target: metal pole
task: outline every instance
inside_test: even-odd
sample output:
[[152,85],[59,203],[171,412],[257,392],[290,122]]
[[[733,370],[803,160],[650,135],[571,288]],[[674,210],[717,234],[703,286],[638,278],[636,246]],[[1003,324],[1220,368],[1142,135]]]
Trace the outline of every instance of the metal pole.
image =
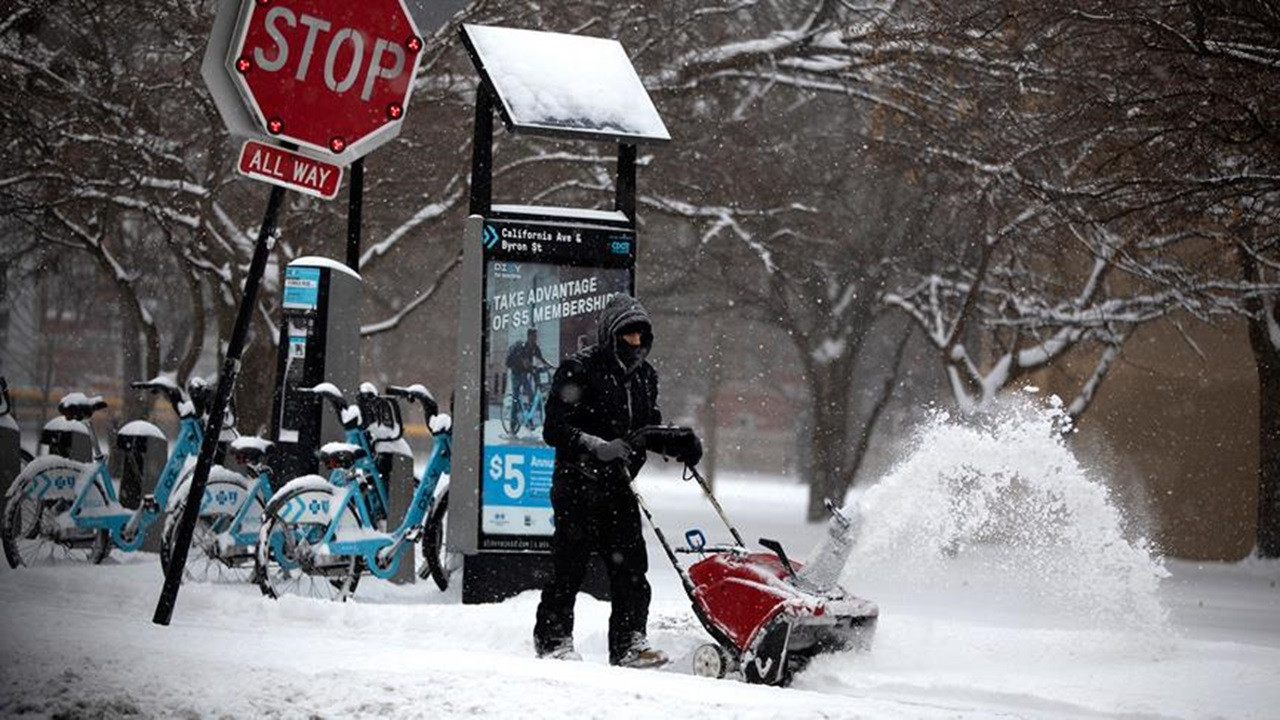
[[492,171],[494,98],[486,82],[481,82],[477,89],[473,143],[473,152],[469,214],[489,217],[492,201]]
[[353,162],[351,166],[349,193],[348,228],[347,239],[347,259],[346,263],[351,270],[359,273],[359,267],[362,227],[363,183],[364,171],[364,158],[362,157]]
[[617,173],[615,193],[615,208],[627,215],[633,227],[636,223],[637,201],[637,174],[636,170],[637,154],[637,146],[632,143],[620,143],[618,146]]
[[[245,284],[244,293],[230,340],[210,412],[207,420],[200,452],[187,497],[201,498],[206,487],[225,412],[233,392],[244,346],[253,315],[257,296],[269,255],[269,240],[274,233],[285,190],[277,186],[272,188]],[[180,519],[169,567],[165,568],[165,582],[153,618],[155,624],[169,626],[180,587],[200,502],[188,502]]]

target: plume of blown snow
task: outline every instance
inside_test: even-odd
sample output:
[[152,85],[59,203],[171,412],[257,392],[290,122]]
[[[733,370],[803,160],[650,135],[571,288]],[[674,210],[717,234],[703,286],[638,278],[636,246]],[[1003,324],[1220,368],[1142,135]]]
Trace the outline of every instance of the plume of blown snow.
[[[1168,572],[1146,539],[1126,536],[1124,519],[1104,481],[1082,465],[1065,442],[1071,423],[1058,398],[1050,397],[1047,408],[1019,400],[981,417],[955,417],[943,410],[933,410],[918,431],[906,458],[844,509],[846,514],[859,516],[857,541],[845,570],[844,583],[853,588],[869,575],[889,569],[903,582],[927,592],[949,582],[965,582],[978,574],[992,593],[1014,592],[1100,627],[1126,626],[1136,630],[1164,628],[1167,616],[1157,597],[1158,585]],[[956,578],[957,566],[965,567],[964,578]]]

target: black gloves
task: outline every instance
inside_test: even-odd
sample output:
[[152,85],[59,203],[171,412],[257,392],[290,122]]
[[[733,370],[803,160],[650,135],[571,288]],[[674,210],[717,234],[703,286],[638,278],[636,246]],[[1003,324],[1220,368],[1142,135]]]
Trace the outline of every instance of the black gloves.
[[633,433],[633,444],[640,448],[673,458],[686,465],[694,466],[701,460],[703,453],[701,442],[692,429],[683,427],[663,426],[649,426]]
[[675,456],[678,461],[689,466],[696,466],[703,456],[703,448],[700,439],[690,430],[687,436],[683,441],[684,445]]
[[625,460],[632,454],[632,448],[623,439],[617,439],[610,441],[606,441],[596,436],[584,433],[581,437],[581,441],[588,451],[597,459],[606,463],[610,463],[621,460]]
[[675,459],[685,465],[696,466],[703,457],[703,448],[700,440],[691,428],[667,426],[650,426],[634,432],[625,440],[621,439],[606,441],[599,437],[584,433],[579,438],[584,449],[598,460],[605,463],[611,463],[621,460],[627,460],[635,452],[651,451]]

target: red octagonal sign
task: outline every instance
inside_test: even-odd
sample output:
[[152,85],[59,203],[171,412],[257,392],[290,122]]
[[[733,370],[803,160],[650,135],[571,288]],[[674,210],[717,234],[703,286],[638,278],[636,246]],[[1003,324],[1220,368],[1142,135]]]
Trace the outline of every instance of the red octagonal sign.
[[235,83],[261,127],[271,136],[328,157],[329,161],[344,165],[395,137],[406,110],[423,43],[403,0],[362,0],[358,2],[337,2],[333,0],[242,0],[241,12],[228,55],[228,66]]

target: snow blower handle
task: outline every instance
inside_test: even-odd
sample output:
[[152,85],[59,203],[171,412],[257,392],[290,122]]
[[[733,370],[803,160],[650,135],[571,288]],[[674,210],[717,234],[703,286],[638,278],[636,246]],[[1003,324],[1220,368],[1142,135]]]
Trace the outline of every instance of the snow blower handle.
[[701,459],[703,452],[702,444],[693,430],[687,427],[663,425],[650,425],[638,429],[630,433],[625,440],[630,447],[637,451],[650,451],[676,460],[687,465],[696,465]]
[[696,480],[711,504],[729,531],[736,544],[742,548],[746,548],[746,544],[737,529],[728,518],[725,512],[715,496],[706,480],[699,473],[694,465],[686,464],[683,479],[687,480],[692,479]]

